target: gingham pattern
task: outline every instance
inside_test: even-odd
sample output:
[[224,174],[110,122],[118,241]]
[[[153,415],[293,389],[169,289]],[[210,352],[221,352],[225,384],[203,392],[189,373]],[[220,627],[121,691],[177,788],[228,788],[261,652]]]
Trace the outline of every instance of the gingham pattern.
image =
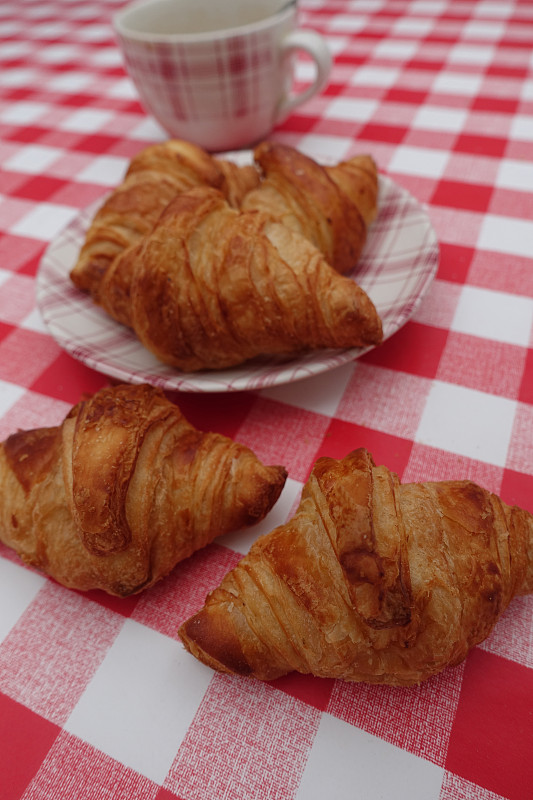
[[[437,800],[530,800],[533,783],[533,598],[515,598],[490,637],[462,663],[413,691],[347,684],[294,675],[265,685],[214,674],[187,655],[176,637],[177,624],[193,612],[257,536],[291,515],[314,460],[321,455],[341,456],[354,447],[365,446],[406,481],[466,476],[533,512],[533,192],[533,5],[527,0],[305,0],[300,21],[326,35],[336,57],[329,88],[275,130],[274,137],[324,159],[371,151],[385,177],[425,205],[441,249],[437,275],[412,317],[383,346],[331,370],[294,383],[238,392],[172,392],[186,416],[200,428],[217,430],[253,447],[264,461],[286,464],[290,476],[279,503],[259,527],[223,538],[185,562],[150,592],[126,601],[68,591],[22,565],[6,547],[0,548],[0,798],[165,800],[383,798]],[[58,423],[83,393],[107,384],[109,378],[70,355],[51,336],[35,303],[36,277],[44,252],[79,215],[117,183],[133,153],[165,135],[142,109],[123,68],[110,27],[110,15],[120,5],[109,0],[13,0],[0,6],[0,438],[20,428]],[[296,72],[305,84],[312,66],[303,58]]]

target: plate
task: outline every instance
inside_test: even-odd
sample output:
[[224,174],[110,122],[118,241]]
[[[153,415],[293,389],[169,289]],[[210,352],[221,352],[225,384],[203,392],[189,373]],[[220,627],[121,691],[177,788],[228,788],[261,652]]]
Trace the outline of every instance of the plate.
[[[74,357],[94,369],[120,381],[132,383],[149,383],[170,391],[199,392],[221,392],[255,390],[293,382],[331,370],[361,356],[371,348],[315,351],[293,359],[259,359],[227,370],[184,373],[160,362],[143,346],[132,332],[112,319],[71,283],[69,273],[75,264],[87,230],[98,207],[98,203],[82,210],[48,247],[41,262],[37,277],[37,303],[47,329],[59,345]],[[352,276],[372,299],[382,320],[385,341],[404,325],[414,313],[436,274],[439,257],[438,241],[425,208],[406,190],[387,177],[379,175],[378,216],[370,229],[364,250]],[[239,161],[251,159],[251,153],[228,154]]]

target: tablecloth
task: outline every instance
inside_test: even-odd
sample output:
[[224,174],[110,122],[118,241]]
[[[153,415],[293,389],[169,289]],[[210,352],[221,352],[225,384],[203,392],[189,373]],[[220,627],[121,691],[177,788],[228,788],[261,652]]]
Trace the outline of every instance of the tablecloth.
[[[0,795],[3,800],[137,798],[144,800],[298,799],[523,800],[533,797],[533,597],[515,598],[487,640],[472,650],[465,662],[412,689],[390,688],[293,675],[268,683],[216,674],[186,653],[176,634],[179,623],[192,614],[259,535],[290,517],[315,459],[322,455],[338,457],[361,445],[406,481],[468,478],[533,513],[533,3],[521,0],[301,0],[300,23],[325,34],[335,59],[328,87],[274,130],[271,137],[315,156],[340,160],[358,152],[371,152],[382,172],[424,205],[439,240],[440,258],[437,276],[411,319],[381,347],[324,374],[264,390],[215,393],[177,393],[173,398],[195,426],[224,433],[249,446],[267,463],[285,464],[289,475],[282,497],[265,520],[249,530],[221,538],[180,565],[155,588],[127,600],[68,590],[20,562],[5,545],[0,548]],[[51,336],[36,305],[35,282],[44,252],[70,222],[119,182],[133,154],[166,135],[141,107],[116,46],[110,16],[123,3],[110,0],[9,0],[0,5],[0,440],[16,430],[58,424],[80,397],[110,383],[108,376],[72,357]],[[304,85],[313,66],[303,56],[297,63],[297,81]]]

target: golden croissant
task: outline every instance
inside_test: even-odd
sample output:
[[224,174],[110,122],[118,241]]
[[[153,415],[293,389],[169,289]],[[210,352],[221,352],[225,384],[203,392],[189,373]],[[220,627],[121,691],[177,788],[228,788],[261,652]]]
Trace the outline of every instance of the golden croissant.
[[146,147],[132,159],[123,181],[110,195],[95,215],[87,233],[76,264],[70,274],[71,279],[78,288],[96,297],[101,279],[116,257],[151,231],[161,212],[176,195],[197,185],[207,185],[219,188],[233,205],[238,205],[244,193],[257,184],[259,179],[258,171],[252,166],[240,167],[231,162],[216,159],[194,144],[176,139]]
[[330,167],[321,165],[309,157],[289,146],[265,141],[254,150],[254,156],[263,176],[258,187],[247,192],[243,197],[241,206],[242,210],[260,210],[309,239],[322,253],[328,262],[339,272],[344,273],[355,267],[365,243],[368,229],[377,215],[378,185],[377,166],[370,155],[360,155]]
[[367,450],[359,449],[342,460],[319,458],[303,491],[300,505],[293,519],[257,540],[249,552],[208,597],[203,608],[181,626],[179,633],[188,651],[214,669],[269,680],[293,671],[337,679],[404,686],[415,685],[449,666],[459,664],[473,647],[486,638],[513,596],[533,592],[533,515],[503,502],[496,496],[468,480],[404,484],[384,466],[376,466]]
[[276,501],[287,477],[284,467],[263,465],[251,450],[220,434],[200,432],[186,421],[176,406],[159,390],[146,385],[136,386],[123,385],[104,389],[74,407],[60,426],[15,433],[0,445],[0,539],[30,565],[46,573],[67,587],[83,590],[101,589],[113,595],[126,596],[144,590],[169,573],[178,562],[223,533],[260,521]]
[[98,301],[111,316],[132,328],[141,342],[160,360],[185,371],[230,367],[258,356],[290,356],[321,348],[347,348],[378,344],[382,338],[381,320],[370,298],[354,281],[337,273],[311,243],[301,235],[259,211],[242,212],[232,208],[221,193],[209,187],[198,187],[176,197],[165,209],[151,234],[116,260],[102,280]]

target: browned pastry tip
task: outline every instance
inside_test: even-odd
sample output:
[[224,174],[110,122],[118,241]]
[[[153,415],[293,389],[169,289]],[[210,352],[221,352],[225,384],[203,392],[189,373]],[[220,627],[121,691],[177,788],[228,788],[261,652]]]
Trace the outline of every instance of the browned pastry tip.
[[282,466],[264,466],[250,449],[218,434],[200,432],[187,422],[176,405],[169,401],[162,391],[147,385],[121,385],[105,388],[75,406],[60,426],[15,433],[0,445],[0,539],[25,561],[69,587],[84,590],[96,588],[123,597],[149,587],[169,573],[176,564],[220,535],[259,521],[267,514],[282,492],[287,473]]
[[258,188],[248,193],[241,204],[244,210],[261,210],[307,238],[320,250],[326,259],[337,271],[344,273],[353,269],[357,264],[366,240],[368,228],[377,215],[378,189],[377,166],[370,155],[357,156],[331,167],[323,166],[307,155],[289,146],[266,141],[256,147],[254,157],[261,170],[263,178]]
[[486,638],[514,596],[533,592],[533,516],[525,510],[508,506],[495,495],[468,480],[404,484],[384,466],[376,466],[367,450],[358,449],[341,460],[319,458],[303,491],[300,505],[293,519],[257,540],[249,552],[208,596],[203,608],[180,627],[179,634],[188,651],[216,670],[270,680],[295,670],[323,677],[411,687],[464,660],[470,649]]

